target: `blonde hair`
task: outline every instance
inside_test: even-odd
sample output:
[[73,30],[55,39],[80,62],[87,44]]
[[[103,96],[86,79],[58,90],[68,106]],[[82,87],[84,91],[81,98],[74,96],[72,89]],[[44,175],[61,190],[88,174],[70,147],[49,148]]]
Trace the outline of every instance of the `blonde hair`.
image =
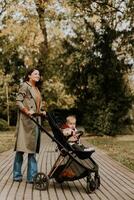
[[66,120],[68,122],[72,122],[74,119],[76,122],[76,116],[75,115],[71,115],[67,117]]

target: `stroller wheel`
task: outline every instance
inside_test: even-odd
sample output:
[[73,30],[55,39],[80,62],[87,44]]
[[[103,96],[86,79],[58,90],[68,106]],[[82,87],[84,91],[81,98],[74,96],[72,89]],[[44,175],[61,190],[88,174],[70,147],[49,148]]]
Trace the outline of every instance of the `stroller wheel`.
[[96,188],[96,182],[92,179],[89,181],[87,181],[87,193],[92,193]]
[[100,187],[100,176],[99,176],[95,177],[96,190],[97,189]]
[[49,179],[48,176],[41,172],[39,173],[37,173],[34,178],[33,181],[33,187],[38,190],[43,190],[47,189],[49,183]]

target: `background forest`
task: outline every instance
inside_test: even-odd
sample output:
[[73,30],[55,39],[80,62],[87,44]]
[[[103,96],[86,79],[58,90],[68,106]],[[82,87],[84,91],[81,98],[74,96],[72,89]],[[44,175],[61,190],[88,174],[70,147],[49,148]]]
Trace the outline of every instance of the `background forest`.
[[46,103],[47,111],[57,108],[60,109],[74,109],[78,116],[78,122],[86,128],[86,130],[97,134],[115,135],[129,125],[132,129],[133,119],[133,114],[132,110],[133,100],[133,91],[129,82],[129,74],[133,73],[134,62],[133,53],[134,35],[134,4],[132,0],[65,0],[0,0],[0,119],[0,123],[1,129],[5,129],[9,125],[16,125],[17,112],[15,104],[16,93],[27,69],[31,67],[38,68],[41,72],[43,82],[41,90]]

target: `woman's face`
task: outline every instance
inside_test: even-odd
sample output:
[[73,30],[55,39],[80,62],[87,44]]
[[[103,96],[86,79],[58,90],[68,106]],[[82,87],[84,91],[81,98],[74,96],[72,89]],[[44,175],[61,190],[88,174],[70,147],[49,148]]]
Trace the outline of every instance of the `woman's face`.
[[40,75],[38,70],[35,70],[31,73],[32,74],[28,76],[30,81],[38,82],[40,79]]

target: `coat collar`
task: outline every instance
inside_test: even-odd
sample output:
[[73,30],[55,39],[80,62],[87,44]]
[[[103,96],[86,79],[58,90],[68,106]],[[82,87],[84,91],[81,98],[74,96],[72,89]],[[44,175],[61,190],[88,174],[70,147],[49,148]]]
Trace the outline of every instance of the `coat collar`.
[[37,106],[35,92],[35,90],[34,90],[32,85],[28,82],[26,82],[29,87],[29,90],[33,99],[34,99],[36,106]]

